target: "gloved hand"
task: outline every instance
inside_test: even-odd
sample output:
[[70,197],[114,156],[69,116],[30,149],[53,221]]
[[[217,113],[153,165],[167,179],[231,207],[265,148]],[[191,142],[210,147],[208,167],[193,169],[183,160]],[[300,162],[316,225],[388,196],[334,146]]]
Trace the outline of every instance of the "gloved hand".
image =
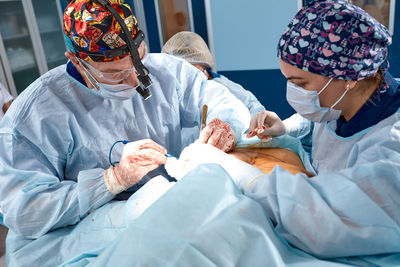
[[224,152],[213,146],[206,144],[198,144],[194,143],[184,149],[181,154],[179,160],[167,161],[165,167],[169,175],[179,180],[189,172],[201,164],[208,163],[215,163],[220,165],[225,169],[235,182],[242,190],[255,178],[266,174],[254,166],[253,166],[240,160],[235,157]]
[[235,133],[230,128],[229,124],[215,117],[200,133],[200,135],[196,143],[208,144],[212,145],[225,152],[232,151],[236,143]]
[[117,194],[138,183],[144,175],[157,168],[160,164],[164,164],[166,160],[165,154],[167,153],[167,150],[150,139],[147,139],[129,143],[125,145],[119,164],[116,167],[112,166],[104,172],[104,177],[107,187],[112,194]]
[[250,124],[249,131],[246,136],[248,138],[252,137],[256,135],[262,140],[268,139],[272,136],[278,136],[282,135],[286,133],[286,128],[284,124],[277,114],[274,112],[263,110],[252,117]]

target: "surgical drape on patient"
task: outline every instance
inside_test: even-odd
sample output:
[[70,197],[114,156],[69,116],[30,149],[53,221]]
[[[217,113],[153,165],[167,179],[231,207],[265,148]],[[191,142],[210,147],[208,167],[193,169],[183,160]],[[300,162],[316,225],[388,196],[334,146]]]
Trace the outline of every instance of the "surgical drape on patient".
[[[23,240],[13,234],[14,244],[20,243],[20,247],[12,247],[9,256],[15,266],[33,265],[48,266],[60,265],[65,266],[225,266],[321,266],[345,266],[341,264],[318,259],[292,247],[274,232],[272,224],[259,204],[242,194],[226,172],[221,167],[214,164],[202,165],[178,182],[138,218],[129,219],[129,214],[135,213],[135,194],[126,202],[114,202],[107,204],[87,217],[78,225],[54,231],[36,240]],[[143,191],[144,187],[137,192]]]

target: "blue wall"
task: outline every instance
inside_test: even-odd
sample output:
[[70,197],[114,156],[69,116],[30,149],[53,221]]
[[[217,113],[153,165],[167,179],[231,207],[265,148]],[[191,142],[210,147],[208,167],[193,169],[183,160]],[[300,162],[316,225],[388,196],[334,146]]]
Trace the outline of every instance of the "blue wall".
[[290,0],[276,1],[254,0],[249,5],[240,0],[219,0],[217,1],[210,1],[215,54],[218,73],[226,76],[233,81],[240,83],[243,87],[252,92],[267,109],[275,111],[280,117],[285,118],[293,114],[294,110],[290,107],[286,100],[286,81],[279,69],[279,64],[276,54],[276,49],[279,38],[292,17],[297,13],[297,1]]
[[219,73],[240,84],[245,88],[253,93],[264,106],[267,109],[276,112],[282,119],[288,117],[294,113],[294,111],[286,100],[286,79],[277,68],[273,70],[258,70],[236,71],[219,71]]
[[396,0],[395,7],[395,14],[394,29],[393,42],[391,46],[389,46],[389,53],[388,58],[390,65],[389,72],[394,76],[400,78],[400,0]]
[[204,0],[192,0],[193,19],[194,25],[194,31],[202,37],[207,44],[208,44],[208,36],[206,20],[206,16]]
[[146,23],[149,42],[150,51],[154,53],[158,53],[161,52],[161,48],[159,35],[158,31],[157,16],[154,0],[143,0],[143,7],[144,5]]
[[297,1],[290,0],[276,1],[252,0],[250,5],[242,0],[222,0],[214,1],[210,0],[215,59],[217,71],[255,70],[270,69],[279,69],[279,64],[276,57],[276,48],[279,38],[290,20],[297,13]]

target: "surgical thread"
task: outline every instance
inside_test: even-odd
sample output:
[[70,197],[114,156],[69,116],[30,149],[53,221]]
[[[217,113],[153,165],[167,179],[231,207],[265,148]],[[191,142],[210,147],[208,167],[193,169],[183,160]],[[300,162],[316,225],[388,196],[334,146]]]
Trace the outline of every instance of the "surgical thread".
[[262,173],[258,175],[251,179],[250,181],[246,186],[244,190],[244,193],[246,193],[252,184],[261,177],[267,174],[263,173]]

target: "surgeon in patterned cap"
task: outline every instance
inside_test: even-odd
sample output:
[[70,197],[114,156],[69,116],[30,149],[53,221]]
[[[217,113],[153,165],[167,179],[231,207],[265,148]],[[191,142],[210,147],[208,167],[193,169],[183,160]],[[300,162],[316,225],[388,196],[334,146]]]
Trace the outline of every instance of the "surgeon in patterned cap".
[[[128,43],[127,38],[116,20],[103,6],[98,3],[90,1],[73,1],[66,9],[64,15],[64,28],[65,40],[68,47],[77,57],[87,61],[103,62],[114,61],[121,59],[129,55],[128,51],[119,56],[107,58],[102,52],[122,47]],[[136,37],[139,31],[137,20],[133,15],[129,5],[125,4],[121,1],[111,1],[112,5],[124,21],[130,33],[132,38]]]
[[[185,147],[196,141],[212,145],[224,151],[232,150],[249,124],[251,117],[246,107],[221,84],[207,82],[207,77],[186,61],[166,54],[146,53],[146,46],[141,32],[129,6],[120,0],[71,0],[66,8],[63,19],[65,38],[69,50],[66,54],[69,62],[50,71],[40,77],[20,94],[2,120],[0,139],[0,194],[1,218],[10,231],[22,238],[37,238],[51,230],[75,224],[92,211],[113,199],[126,199],[149,179],[159,175],[169,177],[163,166],[167,152],[177,157]],[[139,84],[137,62],[133,64],[136,49],[138,58],[148,70],[152,83],[152,97],[146,100],[136,93]],[[208,104],[207,125],[201,132],[201,112],[204,104]],[[118,140],[125,143],[113,146]]]
[[[130,97],[136,93],[136,88],[139,83],[134,63],[130,56],[130,50],[127,48],[129,41],[121,26],[115,17],[110,13],[108,9],[97,1],[80,0],[70,1],[64,13],[63,25],[66,44],[69,50],[65,55],[74,65],[69,67],[71,72],[73,67],[78,71],[89,88],[95,93],[103,97],[121,99],[125,99]],[[138,51],[140,58],[143,58],[147,50],[143,37],[139,29],[137,21],[128,5],[119,0],[113,0],[109,2],[118,14],[126,26],[132,38],[136,41],[134,49]]]
[[[298,138],[310,154],[313,170],[317,175],[310,179],[304,174],[293,175],[281,169],[277,169],[248,188],[249,196],[262,202],[276,226],[276,231],[293,245],[318,257],[326,258],[399,253],[400,235],[400,163],[400,86],[388,71],[387,46],[391,44],[391,37],[387,29],[362,9],[345,0],[318,0],[308,2],[291,21],[278,42],[278,56],[282,73],[287,79],[287,100],[297,113],[284,121],[270,111],[263,111],[253,116],[248,136],[257,135],[261,138],[286,134]],[[268,128],[259,135],[256,129]]]

